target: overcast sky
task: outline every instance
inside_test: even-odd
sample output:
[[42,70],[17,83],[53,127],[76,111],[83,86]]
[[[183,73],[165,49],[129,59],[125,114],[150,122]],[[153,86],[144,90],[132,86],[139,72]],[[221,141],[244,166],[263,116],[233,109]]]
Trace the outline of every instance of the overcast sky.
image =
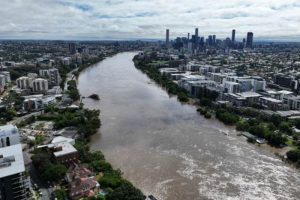
[[88,40],[99,39],[127,39],[150,38],[159,39],[164,38],[166,28],[170,29],[171,37],[184,36],[189,32],[194,34],[194,28],[198,27],[200,36],[206,36],[210,34],[216,34],[218,38],[222,39],[229,36],[232,29],[236,29],[237,33],[237,38],[243,38],[249,30],[254,32],[254,37],[264,39],[283,39],[300,40],[300,0],[188,0],[0,0],[0,39],[84,39]]

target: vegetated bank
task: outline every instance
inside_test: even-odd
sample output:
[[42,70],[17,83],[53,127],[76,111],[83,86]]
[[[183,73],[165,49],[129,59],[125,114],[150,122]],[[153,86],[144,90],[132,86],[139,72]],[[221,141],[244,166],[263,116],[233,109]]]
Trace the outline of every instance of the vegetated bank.
[[[299,134],[294,132],[292,128],[293,127],[300,129],[300,119],[296,120],[292,120],[276,115],[268,115],[254,108],[246,107],[239,107],[215,104],[218,97],[218,93],[213,91],[207,90],[204,86],[199,92],[197,99],[199,106],[197,110],[200,114],[207,118],[211,118],[213,116],[222,122],[227,125],[234,125],[238,131],[242,131],[250,133],[259,139],[266,139],[270,145],[276,147],[282,147],[286,145],[290,146],[291,150],[286,155],[286,160],[300,167],[300,149]],[[167,77],[161,74],[158,66],[154,65],[152,60],[139,59],[136,55],[133,59],[136,68],[147,74],[149,78],[153,80],[167,90],[168,94],[176,95],[181,102],[188,102],[190,97],[187,92]],[[289,139],[293,137],[293,140]]]
[[[100,187],[106,191],[107,195],[99,195],[84,199],[89,200],[143,200],[146,198],[140,190],[133,186],[133,184],[123,178],[120,169],[114,170],[110,163],[106,161],[102,151],[91,151],[88,144],[91,136],[97,132],[101,125],[100,116],[100,110],[91,110],[83,108],[82,102],[78,108],[74,107],[59,108],[55,106],[49,106],[44,110],[44,114],[37,117],[38,120],[45,121],[54,121],[54,129],[61,129],[67,127],[73,127],[79,133],[79,137],[76,141],[75,146],[79,153],[79,159],[81,164],[87,167],[96,174],[97,179],[100,184]],[[46,182],[54,182],[61,186],[60,188],[55,191],[55,195],[59,200],[63,200],[67,198],[67,194],[63,186],[63,179],[67,172],[66,166],[61,164],[57,164],[49,152],[42,149],[36,149],[33,152],[32,160],[34,165],[39,173],[39,176]],[[66,84],[68,85],[67,92],[74,102],[80,99],[80,95],[77,88],[77,84],[75,80],[71,80]]]
[[180,88],[177,84],[170,80],[165,76],[161,75],[158,69],[158,68],[150,66],[149,63],[140,60],[135,57],[134,58],[135,67],[140,70],[144,73],[148,75],[149,78],[153,80],[158,84],[164,88],[169,94],[173,95],[177,95],[178,100],[181,102],[188,102],[189,100],[188,94],[186,90],[182,88]]

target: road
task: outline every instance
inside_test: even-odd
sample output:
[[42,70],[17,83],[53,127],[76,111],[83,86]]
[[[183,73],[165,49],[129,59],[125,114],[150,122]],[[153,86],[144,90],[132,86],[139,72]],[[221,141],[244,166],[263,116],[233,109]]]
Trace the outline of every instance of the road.
[[42,112],[44,111],[40,111],[32,113],[31,113],[27,115],[20,117],[17,118],[7,123],[10,124],[15,125],[27,119],[32,116],[39,116],[44,113]]

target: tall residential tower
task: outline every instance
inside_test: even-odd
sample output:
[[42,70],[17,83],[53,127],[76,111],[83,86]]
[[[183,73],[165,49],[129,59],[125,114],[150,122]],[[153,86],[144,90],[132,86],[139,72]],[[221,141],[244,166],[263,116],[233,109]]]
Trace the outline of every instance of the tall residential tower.
[[233,44],[235,42],[235,38],[236,30],[234,28],[232,31],[232,37],[231,40]]
[[253,33],[252,32],[248,32],[247,34],[246,47],[249,48],[253,48]]
[[0,199],[7,200],[24,200],[28,199],[28,190],[29,192],[28,183],[28,179],[25,174],[25,168],[22,149],[20,142],[19,134],[18,130],[15,126],[11,125],[7,125],[3,126],[0,126]]
[[169,47],[169,42],[170,44],[169,37],[169,33],[170,35],[169,29],[166,29],[166,45],[168,49]]

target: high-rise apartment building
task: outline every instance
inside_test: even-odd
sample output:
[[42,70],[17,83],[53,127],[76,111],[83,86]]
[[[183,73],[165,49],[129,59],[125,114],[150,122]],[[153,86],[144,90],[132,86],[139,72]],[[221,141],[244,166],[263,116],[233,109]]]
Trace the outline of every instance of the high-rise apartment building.
[[4,126],[0,126],[0,200],[24,200],[28,199],[28,191],[29,193],[28,184],[28,179],[25,175],[25,168],[23,156],[22,149],[20,142],[18,130],[15,126],[11,125],[6,125]]
[[253,48],[253,33],[252,32],[248,32],[247,35],[246,47],[249,48]]
[[39,71],[39,75],[42,77],[47,78],[50,85],[53,86],[59,86],[61,82],[61,77],[58,69],[54,68],[50,68],[52,69],[41,70]]
[[33,86],[32,91],[36,93],[43,93],[47,92],[48,88],[48,81],[46,79],[38,78],[33,81]]
[[20,89],[30,89],[32,87],[32,83],[33,79],[25,76],[21,77],[16,80],[17,87]]
[[169,29],[166,29],[166,45],[168,49],[169,47],[169,41],[170,43],[169,38],[169,33],[170,35]]
[[75,43],[69,43],[69,51],[71,54],[75,54],[76,52],[76,47]]
[[233,44],[235,42],[235,38],[236,30],[234,28],[232,31],[232,35],[231,40]]

